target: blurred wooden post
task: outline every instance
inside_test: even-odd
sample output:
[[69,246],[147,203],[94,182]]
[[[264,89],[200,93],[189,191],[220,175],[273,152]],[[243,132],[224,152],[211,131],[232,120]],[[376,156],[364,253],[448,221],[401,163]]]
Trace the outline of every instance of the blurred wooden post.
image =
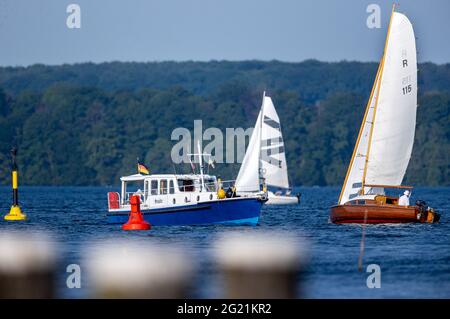
[[224,298],[296,298],[300,297],[302,292],[300,288],[302,279],[301,275],[305,261],[305,250],[295,241],[283,238],[283,234],[268,234],[244,235],[246,234],[227,235],[218,242],[217,255],[224,282]]
[[11,298],[15,299],[20,298],[55,298],[55,257],[55,252],[52,245],[46,239],[38,237],[29,234],[25,235],[11,234],[2,234],[0,237],[0,299]]

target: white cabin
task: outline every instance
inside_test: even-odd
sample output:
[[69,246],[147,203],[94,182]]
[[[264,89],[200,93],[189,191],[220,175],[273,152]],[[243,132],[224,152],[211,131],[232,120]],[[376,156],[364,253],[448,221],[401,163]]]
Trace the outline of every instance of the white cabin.
[[203,175],[191,174],[180,175],[176,174],[157,174],[149,175],[136,174],[122,177],[121,178],[121,193],[119,199],[119,208],[114,208],[120,210],[126,210],[130,208],[129,199],[131,195],[139,195],[141,200],[141,209],[147,209],[151,208],[153,209],[162,208],[170,206],[180,206],[215,200],[217,199],[218,182],[215,176],[204,174]]

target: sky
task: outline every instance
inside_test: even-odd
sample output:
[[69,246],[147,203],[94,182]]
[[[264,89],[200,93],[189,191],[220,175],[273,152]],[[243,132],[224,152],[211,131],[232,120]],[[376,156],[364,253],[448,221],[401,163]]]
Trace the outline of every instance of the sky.
[[[68,0],[0,0],[0,66],[25,66],[37,63],[56,65],[67,63],[122,61],[174,61],[247,60],[251,59],[296,62],[312,59],[331,62],[344,60],[379,61],[382,53],[393,1],[353,0]],[[413,24],[416,36],[419,62],[450,63],[450,0],[397,0],[397,10],[407,15]],[[66,11],[68,4],[79,4],[81,15],[81,28],[68,28],[66,22],[69,15]],[[379,4],[381,11],[381,28],[368,28],[366,21],[370,14],[366,11],[369,4]]]

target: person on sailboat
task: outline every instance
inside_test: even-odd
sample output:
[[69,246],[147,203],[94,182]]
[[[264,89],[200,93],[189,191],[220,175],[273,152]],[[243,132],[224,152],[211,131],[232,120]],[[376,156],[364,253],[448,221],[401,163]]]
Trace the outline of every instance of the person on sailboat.
[[232,198],[237,197],[236,190],[236,189],[235,185],[232,185],[227,189],[226,194],[226,198]]
[[405,190],[403,194],[399,199],[398,204],[400,206],[409,206],[409,202],[410,192],[409,190]]

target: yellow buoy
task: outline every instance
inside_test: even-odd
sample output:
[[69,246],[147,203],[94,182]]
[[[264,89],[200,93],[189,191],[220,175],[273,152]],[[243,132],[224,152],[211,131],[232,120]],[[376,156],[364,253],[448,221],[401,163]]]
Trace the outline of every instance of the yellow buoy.
[[9,221],[13,221],[26,220],[26,216],[21,210],[18,201],[18,168],[16,162],[17,149],[13,148],[11,151],[12,157],[12,177],[13,199],[13,204],[10,210],[9,214],[5,215],[4,219]]
[[5,215],[4,219],[9,221],[13,221],[26,220],[26,215],[23,213],[22,212],[20,206],[17,206],[13,205],[10,210],[9,214]]

